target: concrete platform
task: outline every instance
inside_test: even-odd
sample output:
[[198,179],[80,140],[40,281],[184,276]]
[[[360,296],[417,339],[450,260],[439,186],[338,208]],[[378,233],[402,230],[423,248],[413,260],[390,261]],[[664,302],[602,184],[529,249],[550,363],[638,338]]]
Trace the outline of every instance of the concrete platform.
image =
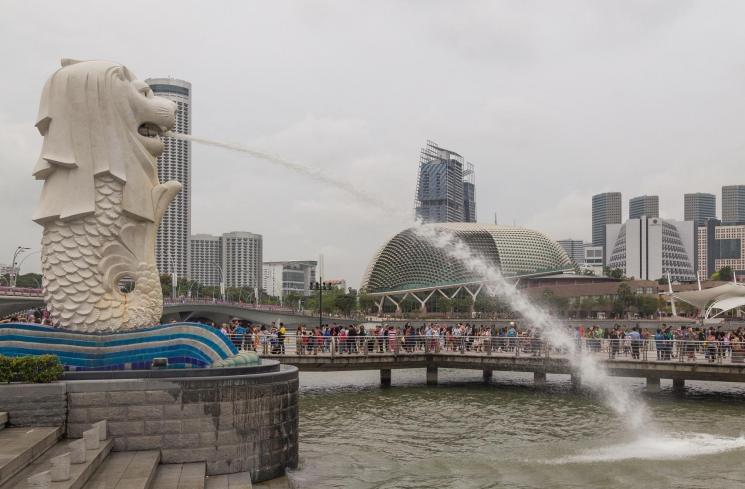
[[155,449],[150,451],[116,452],[111,454],[84,487],[86,489],[149,489],[154,479],[160,459],[160,451]]
[[[104,462],[112,449],[113,443],[110,439],[100,443],[99,448],[86,451],[86,462],[82,464],[71,464],[70,471],[70,480],[51,483],[50,489],[81,489]],[[0,489],[34,489],[28,482],[26,478],[39,473],[51,469],[51,459],[60,455],[71,452],[69,445],[77,440],[63,440],[55,445],[14,477]]]
[[291,489],[291,487],[288,479],[285,475],[284,476],[260,483],[254,484],[254,489]]
[[253,489],[250,472],[238,472],[240,473],[211,476],[207,477],[205,484],[205,489]]
[[62,427],[48,427],[44,428],[6,428],[0,432],[0,487],[57,443],[62,434]]
[[205,481],[206,463],[188,463],[186,464],[168,464],[160,465],[156,472],[151,489],[204,489],[205,485]]

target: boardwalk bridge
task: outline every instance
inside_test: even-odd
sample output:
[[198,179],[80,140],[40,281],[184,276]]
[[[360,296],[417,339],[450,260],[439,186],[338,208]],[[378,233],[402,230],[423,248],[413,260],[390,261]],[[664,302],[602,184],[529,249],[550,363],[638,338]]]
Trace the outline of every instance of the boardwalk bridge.
[[[547,374],[563,374],[571,376],[573,385],[581,386],[582,376],[572,365],[569,356],[536,339],[520,338],[511,343],[505,338],[496,338],[485,341],[482,337],[460,338],[457,344],[443,345],[437,340],[418,338],[412,346],[407,347],[405,342],[392,344],[387,340],[370,337],[356,338],[346,345],[333,338],[322,338],[319,347],[289,335],[285,340],[284,354],[275,342],[258,346],[263,357],[270,357],[305,371],[380,370],[381,386],[391,386],[391,370],[423,368],[426,372],[426,384],[437,385],[438,369],[443,368],[481,370],[484,381],[491,381],[494,371],[532,372],[535,384],[545,384]],[[645,340],[632,347],[629,340],[583,340],[578,340],[582,354],[591,355],[612,376],[645,378],[649,392],[659,390],[661,379],[671,379],[675,390],[683,389],[687,380],[730,382],[745,383],[745,351],[732,351],[718,343],[671,341],[662,345],[652,340]]]

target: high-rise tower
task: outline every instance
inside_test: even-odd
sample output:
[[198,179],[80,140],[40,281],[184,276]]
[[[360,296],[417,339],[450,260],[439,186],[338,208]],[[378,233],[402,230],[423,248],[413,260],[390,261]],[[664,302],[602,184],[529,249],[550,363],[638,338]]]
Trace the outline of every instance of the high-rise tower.
[[[190,249],[189,241],[191,229],[191,147],[190,142],[163,136],[165,150],[158,160],[158,176],[161,182],[176,180],[182,184],[183,188],[176,196],[165,213],[159,227],[156,242],[156,263],[161,274],[176,272],[179,278],[189,277]],[[177,104],[176,121],[173,131],[178,133],[191,134],[191,83],[182,80],[170,78],[151,78],[146,81],[156,95],[170,99]]]
[[457,153],[440,147],[432,141],[428,141],[426,146],[421,151],[416,193],[416,217],[425,222],[476,222],[475,191],[475,182],[473,165],[465,161],[463,157]]
[[694,221],[696,227],[707,219],[716,218],[716,197],[714,194],[697,192],[698,193],[688,193],[684,194],[684,221]]
[[644,216],[651,218],[659,217],[659,196],[655,195],[643,195],[629,199],[629,219],[638,219]]
[[730,185],[722,187],[722,223],[726,225],[729,224],[745,224],[745,185]]
[[[697,192],[684,194],[684,220],[693,222],[695,237],[694,242],[694,253],[692,258],[695,272],[704,271],[702,278],[707,278],[706,269],[706,242],[707,228],[711,227],[707,223],[710,221],[715,225],[719,223],[716,219],[716,198],[714,194]],[[703,240],[702,243],[697,235],[702,232]],[[705,263],[701,263],[702,258]]]
[[595,195],[592,198],[592,240],[593,246],[602,246],[604,250],[606,246],[606,224],[621,224],[622,220],[622,196],[620,192],[608,192]]

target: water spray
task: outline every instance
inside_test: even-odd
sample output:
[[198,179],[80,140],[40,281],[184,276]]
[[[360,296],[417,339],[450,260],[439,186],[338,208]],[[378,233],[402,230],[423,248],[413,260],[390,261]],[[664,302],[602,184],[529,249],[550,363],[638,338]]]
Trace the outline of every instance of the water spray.
[[579,373],[584,384],[600,394],[605,403],[625,420],[634,431],[640,432],[642,428],[650,430],[650,418],[647,406],[644,402],[627,389],[612,383],[609,375],[602,364],[591,355],[578,348],[578,341],[564,324],[533,303],[507,280],[500,270],[482,256],[476,253],[463,241],[450,232],[418,223],[415,227],[415,232],[451,257],[464,265],[468,271],[475,274],[491,284],[496,290],[494,295],[508,300],[513,309],[519,311],[527,320],[552,346],[567,351],[571,367]]
[[352,183],[326,175],[322,170],[287,160],[283,158],[237,144],[219,142],[186,134],[169,131],[164,135],[177,139],[195,142],[206,145],[240,152],[271,163],[310,178],[320,183],[326,184],[351,195],[356,199],[360,200],[377,208],[382,208],[387,212],[397,212],[400,211],[386,205],[385,200],[356,187]]

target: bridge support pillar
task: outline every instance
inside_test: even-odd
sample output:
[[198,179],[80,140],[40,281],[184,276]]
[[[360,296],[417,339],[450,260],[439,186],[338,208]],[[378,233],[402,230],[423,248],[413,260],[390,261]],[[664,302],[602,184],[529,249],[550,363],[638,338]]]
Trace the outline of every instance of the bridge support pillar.
[[541,386],[545,385],[546,381],[546,373],[544,372],[534,372],[534,385],[537,386]]
[[676,378],[677,379],[673,379],[673,391],[680,392],[684,391],[685,387],[685,380]]
[[490,369],[484,369],[482,372],[482,378],[484,383],[488,383],[492,381],[493,377],[493,371]]
[[571,374],[571,379],[572,389],[576,391],[580,389],[581,387],[581,376],[577,373],[573,373],[575,374]]
[[658,377],[647,377],[646,380],[646,391],[650,393],[656,393],[660,391],[660,378]]
[[390,387],[391,385],[391,369],[381,369],[380,372],[380,377],[381,387]]
[[437,367],[427,366],[426,371],[426,384],[429,385],[437,385],[438,381],[438,369]]

